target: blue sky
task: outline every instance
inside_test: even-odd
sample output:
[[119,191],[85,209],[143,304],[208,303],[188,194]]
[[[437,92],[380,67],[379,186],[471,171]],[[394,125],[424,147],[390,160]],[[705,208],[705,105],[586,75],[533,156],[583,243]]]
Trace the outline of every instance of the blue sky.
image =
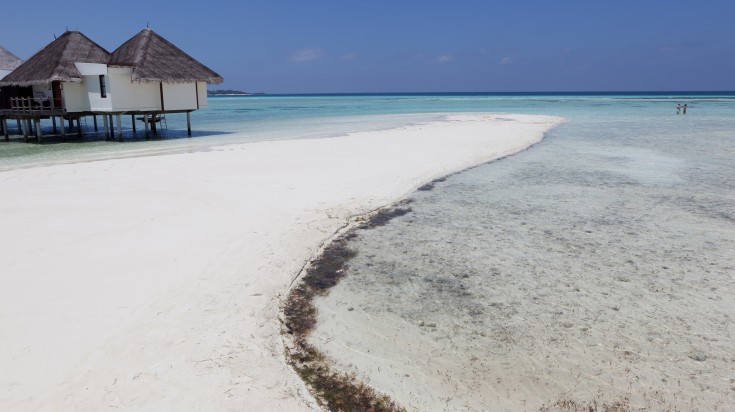
[[3,22],[0,26],[0,44],[23,59],[28,58],[67,28],[77,29],[111,51],[147,25],[224,77],[226,82],[216,87],[273,93],[497,91],[634,91],[735,90],[735,1],[729,0],[547,1],[422,1],[404,0],[382,1],[197,1],[143,2],[134,0],[118,3],[68,0],[64,2],[13,2],[2,6]]

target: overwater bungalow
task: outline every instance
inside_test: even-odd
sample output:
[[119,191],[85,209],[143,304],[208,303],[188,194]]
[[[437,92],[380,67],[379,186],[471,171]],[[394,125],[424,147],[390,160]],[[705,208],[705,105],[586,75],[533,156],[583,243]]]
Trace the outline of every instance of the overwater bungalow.
[[[75,118],[79,127],[79,117],[89,112],[94,104],[95,97],[91,92],[96,67],[105,67],[110,55],[106,50],[78,31],[67,31],[24,62],[0,81],[0,87],[16,97],[10,97],[2,113],[2,120],[7,140],[7,118],[20,119],[23,126],[23,132],[26,138],[35,126],[36,135],[40,141],[40,122],[42,118],[51,118],[56,126],[56,117],[67,118],[71,123]],[[62,133],[64,135],[64,125],[61,121]]]
[[223,78],[147,27],[127,41],[112,53],[108,63],[108,70],[112,95],[110,110],[114,112],[128,112],[132,111],[153,116],[153,122],[149,122],[146,116],[143,123],[155,125],[155,116],[168,113],[186,113],[188,133],[191,135],[190,112],[208,106],[206,83],[221,83]]
[[[23,61],[12,53],[0,45],[0,80],[17,68]],[[11,90],[4,90],[0,87],[0,110],[8,108],[8,102],[11,97],[18,97],[14,94],[11,94]],[[0,121],[0,133],[5,133],[5,127]]]
[[7,119],[18,119],[23,125],[23,132],[26,137],[35,129],[36,138],[41,139],[40,120],[50,118],[56,133],[56,118],[61,119],[61,133],[65,136],[64,119],[77,122],[77,133],[81,133],[79,118],[92,116],[97,131],[97,116],[101,115],[104,121],[106,137],[113,137],[116,122],[118,137],[122,139],[121,115],[130,115],[134,132],[138,121],[143,121],[147,136],[149,125],[156,134],[156,124],[168,113],[186,113],[188,134],[191,135],[190,112],[207,106],[206,83],[222,83],[222,77],[187,54],[147,27],[111,53],[78,31],[67,31],[0,80],[0,89],[9,90],[4,106],[0,106],[0,118],[7,141]]

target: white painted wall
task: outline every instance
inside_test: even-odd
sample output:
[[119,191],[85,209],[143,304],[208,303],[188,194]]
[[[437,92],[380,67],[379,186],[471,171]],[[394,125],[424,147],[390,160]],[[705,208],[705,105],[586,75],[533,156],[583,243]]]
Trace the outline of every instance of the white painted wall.
[[112,96],[109,76],[105,74],[106,97],[102,98],[101,93],[99,75],[84,75],[82,84],[86,87],[85,88],[89,105],[92,111],[112,111]]
[[168,111],[179,110],[196,110],[197,107],[195,82],[189,83],[163,83],[164,110]]
[[198,82],[198,86],[199,106],[201,108],[208,107],[207,90],[207,86],[206,82]]
[[103,98],[101,95],[99,75],[84,75],[81,83],[62,82],[62,94],[67,112],[98,111],[110,111],[111,107],[110,88],[108,76],[105,75],[105,82],[107,90],[107,97]]
[[64,102],[64,106],[67,112],[75,112],[90,111],[90,105],[88,93],[85,84],[81,83],[62,82],[62,95]]
[[135,110],[141,110],[150,111],[161,110],[160,99],[160,88],[159,83],[141,83],[132,81],[132,68],[117,68],[109,67],[109,73],[110,91],[112,91],[112,108],[114,111]]

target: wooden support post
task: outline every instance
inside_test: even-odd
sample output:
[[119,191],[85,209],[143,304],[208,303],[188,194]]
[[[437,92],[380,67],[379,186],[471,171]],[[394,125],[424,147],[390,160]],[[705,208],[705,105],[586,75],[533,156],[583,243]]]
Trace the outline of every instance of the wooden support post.
[[152,132],[154,136],[157,135],[157,131],[156,114],[152,114],[150,124]]
[[73,118],[70,116],[68,116],[68,126],[71,131],[73,128]]
[[4,135],[6,130],[5,125],[5,118],[3,117],[4,118],[0,118],[0,133],[1,131]]
[[81,130],[80,117],[77,117],[77,134],[80,138],[82,135]]
[[118,137],[121,142],[123,138],[123,136],[121,124],[121,114],[117,114],[116,116],[118,132]]
[[109,128],[108,120],[108,116],[107,115],[103,115],[104,126],[105,132],[105,140],[107,140],[110,133]]
[[40,118],[36,118],[34,119],[35,123],[35,127],[37,142],[40,143],[42,142],[41,120]]
[[98,130],[98,126],[97,121],[96,114],[93,114],[93,119],[94,131],[97,132]]
[[110,132],[110,139],[113,139],[114,137],[114,129],[113,116],[111,115],[104,115],[109,118]]
[[148,122],[149,118],[148,114],[144,114],[144,120],[145,135],[147,140],[149,137],[149,124]]
[[187,111],[186,113],[187,121],[187,126],[188,136],[190,137],[192,136],[191,127],[190,112]]
[[66,133],[65,123],[63,117],[60,117],[60,121],[61,133],[62,137],[64,137],[65,139]]
[[20,119],[16,119],[17,129],[18,130],[18,134],[21,134],[22,132],[21,121]]
[[51,117],[52,123],[52,130],[53,134],[57,134],[57,129],[56,120],[55,116],[52,115]]
[[27,120],[28,119],[23,119],[23,135],[26,143],[27,141],[28,143],[29,132],[28,128],[29,124]]
[[133,133],[136,133],[136,125],[135,114],[131,115],[131,119],[132,129]]
[[8,141],[9,141],[9,135],[7,123],[7,119],[5,118],[2,119],[3,124],[3,128],[5,140]]

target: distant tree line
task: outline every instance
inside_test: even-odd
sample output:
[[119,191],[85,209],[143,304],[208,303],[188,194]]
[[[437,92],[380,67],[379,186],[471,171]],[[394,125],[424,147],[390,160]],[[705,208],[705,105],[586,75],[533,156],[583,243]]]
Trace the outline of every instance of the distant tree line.
[[207,93],[209,95],[244,95],[263,94],[261,93],[251,93],[243,91],[230,89],[219,89],[215,90],[208,90]]

